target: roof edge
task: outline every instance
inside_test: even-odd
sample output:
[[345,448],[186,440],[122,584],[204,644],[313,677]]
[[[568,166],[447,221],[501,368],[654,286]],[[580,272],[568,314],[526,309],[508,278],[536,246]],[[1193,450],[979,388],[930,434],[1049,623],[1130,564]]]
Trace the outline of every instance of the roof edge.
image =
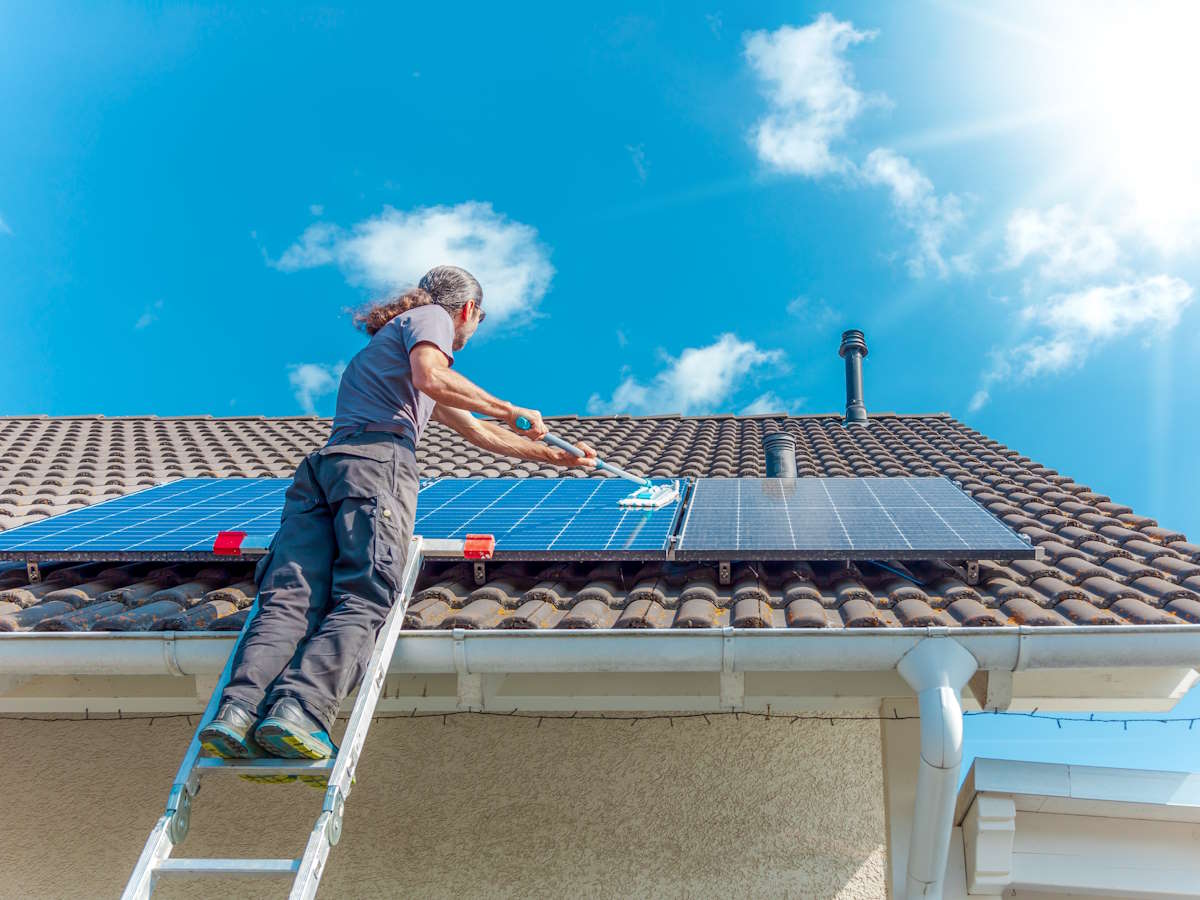
[[[254,414],[226,416],[215,416],[211,414],[161,415],[155,413],[122,415],[88,414],[54,415],[36,413],[0,415],[0,422],[11,421],[199,421],[227,422],[246,421],[284,421],[329,422],[331,417],[312,415],[276,415]],[[683,421],[801,419],[842,419],[842,414],[836,412],[793,414],[780,412],[745,415],[733,413],[722,413],[687,415],[679,413],[643,414],[580,415],[572,413],[544,414],[544,418],[556,420],[621,420],[646,421],[679,420]],[[907,413],[883,411],[871,413],[873,417],[912,419],[944,418],[953,419],[953,415],[947,412]]]
[[[944,626],[834,630],[692,629],[657,631],[602,629],[576,631],[448,630],[405,632],[392,666],[409,674],[452,673],[462,664],[454,643],[471,642],[471,673],[724,671],[735,662],[739,671],[885,671],[895,669],[903,657],[924,640],[955,640],[975,657],[981,670],[1012,672],[1045,669],[1114,667],[1189,668],[1200,655],[1200,624],[1107,626],[1005,626],[952,630]],[[0,634],[0,675],[124,674],[155,675],[208,675],[221,671],[236,633],[184,632],[20,633]]]

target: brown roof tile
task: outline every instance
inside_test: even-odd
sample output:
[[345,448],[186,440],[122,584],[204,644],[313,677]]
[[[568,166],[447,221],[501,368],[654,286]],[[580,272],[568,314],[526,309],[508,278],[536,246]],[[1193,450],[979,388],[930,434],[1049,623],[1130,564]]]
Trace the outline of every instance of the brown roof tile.
[[[872,566],[793,563],[734,568],[731,585],[720,585],[714,567],[690,564],[554,563],[489,565],[485,584],[476,584],[469,565],[430,563],[406,618],[407,628],[468,628],[835,628],[1200,622],[1200,548],[1180,533],[1017,453],[945,415],[905,416],[882,414],[866,428],[843,428],[839,416],[559,417],[548,420],[555,431],[595,444],[603,454],[638,474],[659,476],[764,475],[761,435],[782,429],[795,435],[800,475],[947,475],[1012,527],[1027,532],[1044,553],[1043,559],[981,564],[978,586],[944,563],[890,564],[914,580]],[[0,417],[0,530],[175,478],[201,476],[289,477],[302,457],[325,442],[329,422],[318,418],[102,417]],[[45,566],[43,583],[28,585],[22,566],[0,571],[0,630],[59,629],[237,630],[255,593],[251,566],[178,563],[164,566],[93,564]],[[422,477],[449,475],[587,477],[583,472],[509,460],[471,449],[455,434],[433,423],[417,453]]]

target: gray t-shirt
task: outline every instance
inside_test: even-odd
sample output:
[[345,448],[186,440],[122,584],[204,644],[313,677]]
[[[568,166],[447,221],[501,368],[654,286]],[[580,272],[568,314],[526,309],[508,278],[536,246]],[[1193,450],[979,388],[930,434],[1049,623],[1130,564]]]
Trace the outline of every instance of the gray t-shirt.
[[338,443],[364,425],[383,423],[401,427],[409,433],[416,445],[436,405],[434,400],[416,389],[413,383],[409,354],[418,343],[427,342],[437,346],[453,365],[454,326],[450,315],[441,305],[427,304],[403,313],[384,325],[352,359],[342,374],[329,443]]

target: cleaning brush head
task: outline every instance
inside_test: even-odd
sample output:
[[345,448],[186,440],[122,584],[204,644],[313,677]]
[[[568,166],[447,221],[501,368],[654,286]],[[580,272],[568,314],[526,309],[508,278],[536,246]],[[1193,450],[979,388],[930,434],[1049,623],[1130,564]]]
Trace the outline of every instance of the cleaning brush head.
[[648,483],[627,497],[618,502],[619,506],[629,508],[659,509],[678,500],[680,496],[678,482],[655,485]]

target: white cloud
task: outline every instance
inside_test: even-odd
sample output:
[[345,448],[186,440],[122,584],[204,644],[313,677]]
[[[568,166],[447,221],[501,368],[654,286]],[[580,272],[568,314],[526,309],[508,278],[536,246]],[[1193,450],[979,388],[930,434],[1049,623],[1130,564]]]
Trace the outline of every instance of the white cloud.
[[324,206],[320,204],[310,204],[309,209],[310,213],[314,216],[319,216],[323,215],[324,211]]
[[639,181],[644,184],[647,178],[648,170],[644,145],[626,145],[625,149],[630,153],[631,159]]
[[972,396],[968,405],[968,411],[973,413],[978,411],[988,404],[991,398],[990,390],[986,388],[979,388]]
[[1116,265],[1120,257],[1118,243],[1108,228],[1086,221],[1066,205],[1060,204],[1048,210],[1018,209],[1011,214],[1006,227],[1006,268],[1015,268],[1029,261],[1040,260],[1039,273],[1046,280],[1063,280],[1107,272]]
[[159,311],[163,308],[163,301],[159,300],[152,305],[146,308],[136,321],[134,327],[137,330],[142,330],[157,320]]
[[1020,382],[1077,368],[1097,349],[1113,340],[1136,334],[1152,337],[1170,331],[1178,324],[1182,312],[1192,301],[1194,292],[1191,286],[1179,278],[1163,274],[1111,285],[1090,287],[1049,297],[1043,306],[1027,306],[1019,317],[1032,334],[1009,351],[993,353],[991,364],[969,404],[970,411],[976,412],[989,402],[994,386],[1002,382]]
[[295,398],[305,413],[310,415],[315,414],[315,399],[331,393],[337,389],[345,364],[340,362],[334,365],[307,363],[289,366],[289,381],[293,389]]
[[719,10],[717,13],[705,13],[705,20],[712,34],[719,39],[723,29],[723,24],[722,15]]
[[11,228],[4,219],[3,217],[0,217],[0,234],[10,235],[14,234]]
[[945,278],[952,270],[964,271],[971,264],[964,255],[947,260],[941,251],[948,234],[961,226],[964,218],[961,200],[954,194],[938,196],[931,181],[905,157],[887,148],[877,148],[869,154],[860,170],[865,182],[889,189],[893,206],[899,219],[915,235],[916,243],[906,264],[912,277],[922,277],[929,267]]
[[907,158],[886,147],[873,150],[860,167],[840,147],[852,122],[869,106],[889,103],[885,95],[866,95],[855,86],[852,69],[844,54],[851,46],[877,37],[877,31],[855,29],[853,25],[824,12],[812,24],[800,28],[784,26],[774,32],[758,31],[745,37],[745,56],[762,83],[762,89],[770,104],[770,112],[755,125],[752,136],[760,160],[779,171],[813,177],[840,175],[858,183],[888,188],[895,212],[903,225],[915,234],[916,244],[906,263],[912,277],[922,277],[930,268],[943,277],[954,271],[967,272],[972,264],[965,254],[947,259],[942,250],[948,234],[963,224],[962,200],[954,194],[938,196],[931,181]]
[[681,412],[685,414],[711,411],[729,399],[746,379],[765,366],[784,362],[784,354],[778,350],[762,350],[754,342],[740,340],[735,334],[725,333],[709,346],[685,349],[677,358],[667,356],[665,368],[648,383],[639,382],[632,376],[626,377],[607,401],[596,393],[589,399],[588,409],[592,414]]
[[789,400],[782,399],[779,395],[772,391],[767,391],[754,399],[751,403],[747,405],[740,411],[740,415],[758,415],[770,413],[781,413],[792,414],[802,408],[805,402],[804,398]]
[[332,264],[338,265],[350,281],[377,290],[392,290],[415,285],[422,275],[435,265],[450,264],[467,269],[481,282],[489,322],[519,321],[533,314],[548,288],[554,273],[547,250],[533,227],[507,219],[488,203],[470,202],[452,206],[422,207],[406,212],[387,207],[378,215],[359,222],[348,229],[322,222],[311,224],[274,265],[286,272]]
[[834,324],[839,319],[839,314],[823,299],[813,299],[801,294],[789,302],[786,308],[788,314],[800,320],[809,328],[816,330],[822,330]]
[[760,158],[769,165],[782,171],[810,176],[819,176],[848,169],[848,162],[831,147],[845,136],[847,127],[871,102],[879,102],[879,98],[869,98],[854,86],[852,69],[842,55],[850,46],[872,39],[877,32],[856,30],[851,23],[840,21],[823,12],[812,24],[798,28],[786,25],[773,32],[758,31],[745,36],[745,57],[763,83],[762,89],[770,104],[770,112],[754,126],[752,138]]

